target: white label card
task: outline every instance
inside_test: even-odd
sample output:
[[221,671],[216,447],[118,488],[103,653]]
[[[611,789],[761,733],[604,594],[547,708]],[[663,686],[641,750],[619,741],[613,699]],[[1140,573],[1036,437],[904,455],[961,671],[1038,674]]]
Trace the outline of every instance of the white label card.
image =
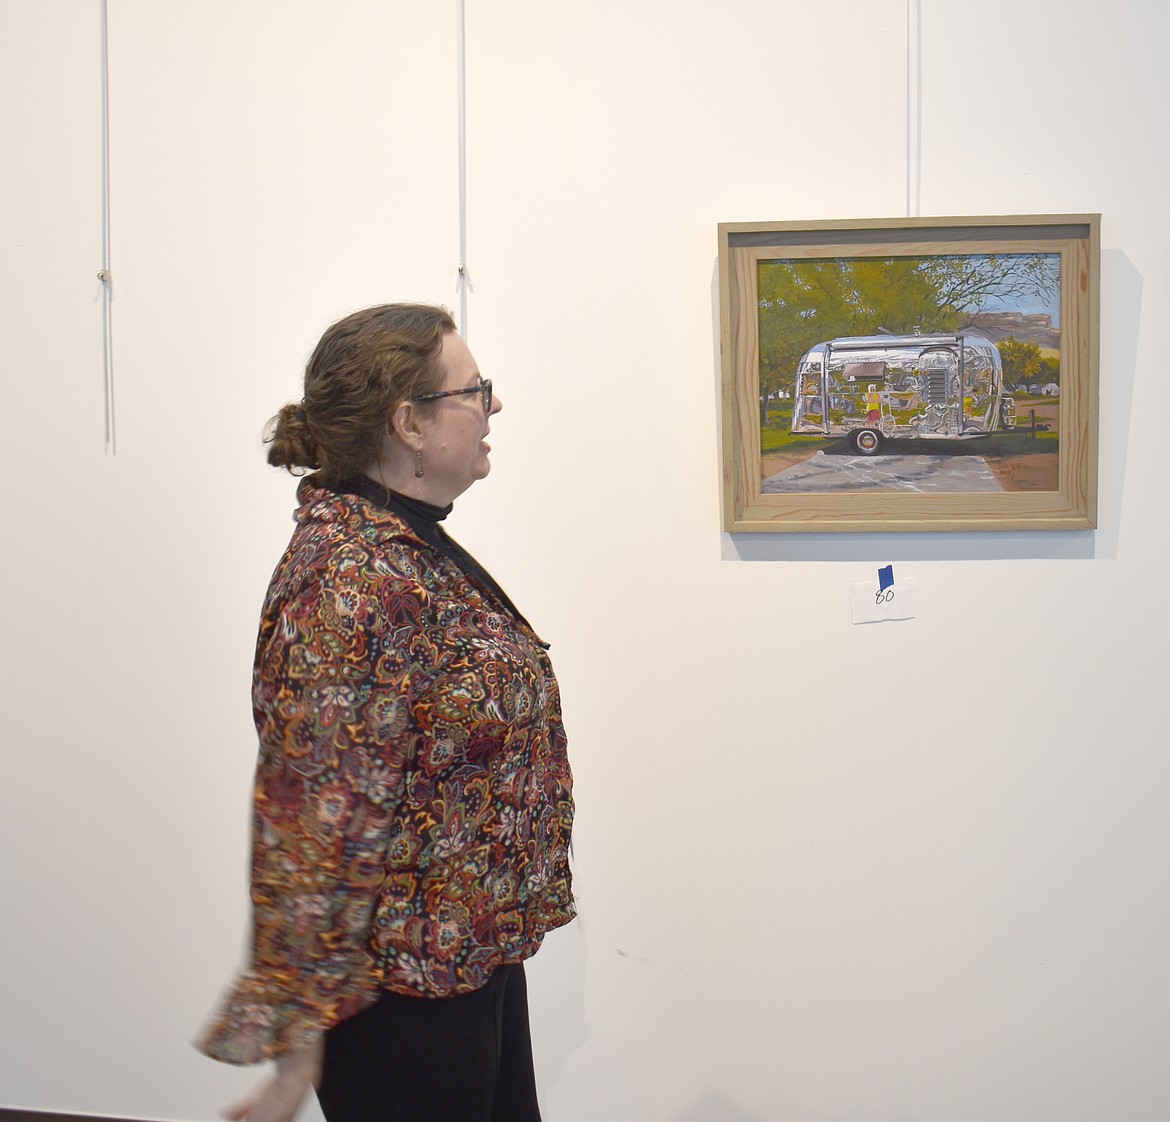
[[904,578],[883,588],[879,581],[857,582],[852,585],[852,608],[854,624],[901,620],[916,618],[916,610],[913,578]]

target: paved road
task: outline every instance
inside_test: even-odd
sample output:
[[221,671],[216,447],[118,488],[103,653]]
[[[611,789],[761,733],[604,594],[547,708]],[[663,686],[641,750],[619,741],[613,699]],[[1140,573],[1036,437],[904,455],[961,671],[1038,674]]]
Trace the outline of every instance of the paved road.
[[821,450],[809,460],[766,478],[762,485],[762,493],[858,491],[869,490],[929,493],[940,492],[998,492],[1004,490],[982,456],[973,455],[880,455],[871,457],[827,455]]

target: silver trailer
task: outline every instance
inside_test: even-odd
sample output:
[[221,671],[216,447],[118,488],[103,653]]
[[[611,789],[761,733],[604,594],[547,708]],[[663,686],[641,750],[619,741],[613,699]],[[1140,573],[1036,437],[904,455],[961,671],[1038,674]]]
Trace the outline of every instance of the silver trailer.
[[1002,360],[994,343],[979,334],[942,334],[845,337],[817,344],[801,357],[796,375],[792,432],[847,437],[859,453],[870,456],[881,451],[884,439],[963,439],[984,436],[999,429],[1015,428],[1015,400],[1003,391]]

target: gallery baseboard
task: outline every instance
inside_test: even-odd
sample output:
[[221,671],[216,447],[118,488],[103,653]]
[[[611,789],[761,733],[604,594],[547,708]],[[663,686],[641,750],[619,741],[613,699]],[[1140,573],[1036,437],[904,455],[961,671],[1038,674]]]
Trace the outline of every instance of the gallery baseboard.
[[13,1108],[6,1108],[0,1107],[0,1122],[145,1122],[141,1119],[126,1119],[109,1116],[95,1116],[71,1113],[59,1113]]

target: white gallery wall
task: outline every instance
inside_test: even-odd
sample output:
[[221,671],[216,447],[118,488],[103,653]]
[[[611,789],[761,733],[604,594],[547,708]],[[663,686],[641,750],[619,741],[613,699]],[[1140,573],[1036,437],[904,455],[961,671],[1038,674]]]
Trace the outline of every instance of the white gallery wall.
[[[466,0],[467,340],[505,404],[493,427],[493,475],[460,499],[449,523],[553,644],[577,776],[579,922],[552,935],[529,969],[539,1077],[547,1122],[1155,1122],[1170,1116],[1170,840],[1168,420],[1170,9],[1157,0],[575,0]],[[212,1118],[259,1075],[209,1062],[187,1043],[240,959],[245,935],[248,797],[255,752],[248,692],[254,630],[267,579],[289,534],[294,482],[263,464],[262,425],[297,389],[304,361],[325,325],[363,305],[406,298],[459,305],[456,0],[109,0],[110,242],[115,455],[103,441],[101,53],[99,0],[0,0],[0,420],[4,448],[0,992],[0,1106],[189,1122]],[[1077,533],[738,536],[721,533],[716,231],[718,221],[895,217],[921,215],[1102,213],[1099,529]],[[850,586],[889,562],[918,585],[918,619],[860,627],[850,623]]]

